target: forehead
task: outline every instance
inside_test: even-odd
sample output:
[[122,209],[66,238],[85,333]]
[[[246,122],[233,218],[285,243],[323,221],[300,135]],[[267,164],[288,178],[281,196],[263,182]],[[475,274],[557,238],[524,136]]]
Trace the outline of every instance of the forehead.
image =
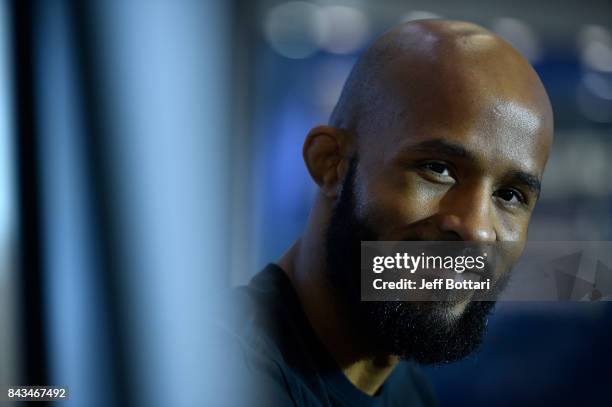
[[442,139],[454,144],[463,146],[477,162],[487,169],[502,169],[521,170],[541,176],[548,157],[552,131],[547,120],[538,108],[515,100],[506,100],[495,98],[487,98],[479,103],[458,103],[454,106],[445,105],[431,106],[418,114],[410,114],[400,119],[385,139],[383,154],[386,160],[410,150],[411,145],[432,139]]
[[[393,153],[407,143],[428,138],[448,139],[475,152],[475,156],[488,160],[491,165],[512,160],[516,166],[529,167],[532,173],[541,174],[547,159],[552,135],[552,112],[546,92],[533,68],[513,49],[501,40],[475,41],[482,46],[474,47],[473,36],[452,36],[429,48],[413,50],[393,60],[383,68],[374,84],[378,92],[380,103],[375,103],[378,119],[370,120],[371,132],[385,148],[384,154]],[[378,149],[368,144],[367,149]]]

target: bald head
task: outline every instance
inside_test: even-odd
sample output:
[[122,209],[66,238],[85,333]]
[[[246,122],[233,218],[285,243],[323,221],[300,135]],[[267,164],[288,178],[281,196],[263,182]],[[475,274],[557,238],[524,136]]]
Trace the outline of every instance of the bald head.
[[355,193],[360,203],[358,216],[371,218],[384,229],[392,230],[402,224],[428,225],[419,238],[426,240],[454,239],[458,236],[465,240],[525,240],[530,215],[538,198],[542,176],[548,159],[553,133],[552,109],[544,87],[528,61],[506,41],[478,25],[458,21],[423,20],[400,25],[383,34],[361,57],[351,72],[328,126],[318,126],[309,132],[303,150],[306,164],[314,180],[320,185],[322,195],[332,203],[342,190],[350,158],[358,158],[355,172]]
[[[522,252],[532,212],[538,200],[541,182],[551,145],[553,128],[552,111],[546,92],[533,68],[510,44],[480,26],[457,21],[423,20],[403,24],[385,33],[360,58],[350,75],[328,125],[314,127],[307,135],[303,149],[305,163],[319,190],[304,241],[309,254],[299,258],[316,258],[312,249],[321,241],[327,281],[333,281],[334,298],[354,299],[346,308],[351,320],[365,335],[375,331],[375,338],[366,339],[375,351],[427,361],[457,360],[475,348],[481,335],[488,306],[467,298],[456,303],[436,302],[415,306],[407,302],[375,302],[359,301],[361,289],[359,252],[361,241],[422,241],[515,242],[497,247],[491,287],[500,287]],[[304,273],[316,273],[319,267],[303,267]],[[416,321],[434,321],[428,325]]]
[[[347,130],[359,136],[387,132],[385,127],[394,124],[399,118],[464,128],[469,127],[471,119],[485,113],[486,108],[497,105],[498,114],[523,121],[526,126],[542,126],[552,135],[552,112],[547,95],[536,73],[525,58],[507,42],[493,33],[480,26],[468,22],[437,20],[421,20],[402,24],[386,32],[367,49],[355,65],[346,83],[339,100],[330,119],[330,125]],[[501,107],[500,102],[513,102],[516,108]],[[532,113],[519,118],[519,111],[528,111]]]

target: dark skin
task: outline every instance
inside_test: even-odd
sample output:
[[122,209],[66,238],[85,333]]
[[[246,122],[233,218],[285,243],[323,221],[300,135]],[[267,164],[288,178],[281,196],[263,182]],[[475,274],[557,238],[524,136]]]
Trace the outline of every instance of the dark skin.
[[[530,217],[538,198],[540,185],[552,141],[553,123],[551,106],[541,82],[527,61],[505,41],[479,26],[456,21],[424,20],[401,25],[385,34],[371,46],[392,50],[393,58],[378,71],[373,85],[386,102],[377,105],[377,109],[400,112],[387,121],[372,117],[353,130],[330,125],[314,127],[307,136],[303,149],[304,162],[319,189],[305,232],[278,262],[291,279],[311,325],[349,380],[366,394],[374,395],[400,360],[393,355],[379,356],[360,338],[352,337],[340,303],[325,277],[324,234],[352,157],[357,154],[359,158],[355,182],[356,207],[359,217],[368,216],[382,240],[400,240],[408,238],[427,240],[506,241],[525,242]],[[452,314],[460,316],[467,303],[453,305]],[[515,252],[505,254],[515,261],[520,255],[522,244]]]

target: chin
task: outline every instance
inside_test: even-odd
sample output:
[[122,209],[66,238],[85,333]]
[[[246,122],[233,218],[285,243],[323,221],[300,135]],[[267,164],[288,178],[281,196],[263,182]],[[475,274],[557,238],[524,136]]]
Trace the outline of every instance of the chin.
[[442,312],[444,317],[451,323],[455,322],[461,318],[471,301],[469,300],[465,300],[457,303],[446,304],[442,305]]

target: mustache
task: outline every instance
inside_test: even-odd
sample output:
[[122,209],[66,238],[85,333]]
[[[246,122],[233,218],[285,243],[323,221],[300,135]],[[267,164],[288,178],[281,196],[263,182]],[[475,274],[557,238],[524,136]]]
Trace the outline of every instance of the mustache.
[[380,250],[380,255],[404,258],[404,262],[409,260],[415,270],[420,269],[438,269],[442,271],[452,269],[458,273],[472,273],[477,275],[482,279],[490,278],[494,280],[502,274],[503,266],[498,269],[498,265],[503,265],[503,256],[500,255],[498,244],[491,243],[460,241],[443,241],[416,239],[412,238],[393,241],[379,240],[385,242],[384,249]]

